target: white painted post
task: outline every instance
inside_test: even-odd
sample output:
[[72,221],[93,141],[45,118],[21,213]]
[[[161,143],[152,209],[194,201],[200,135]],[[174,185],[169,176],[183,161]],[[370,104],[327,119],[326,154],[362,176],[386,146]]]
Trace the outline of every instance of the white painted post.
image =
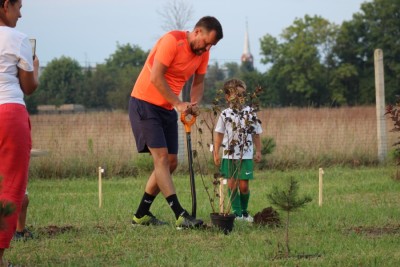
[[387,133],[385,115],[384,117],[385,111],[385,101],[384,78],[383,55],[382,49],[376,49],[374,52],[375,79],[376,103],[377,130],[378,152],[378,158],[380,162],[384,162],[386,158],[387,154]]
[[99,167],[98,170],[98,183],[99,199],[99,208],[102,208],[102,198],[103,200],[102,193],[102,173],[104,173],[104,169],[101,167]]
[[324,172],[322,168],[319,168],[319,205],[321,208],[323,201],[323,176]]

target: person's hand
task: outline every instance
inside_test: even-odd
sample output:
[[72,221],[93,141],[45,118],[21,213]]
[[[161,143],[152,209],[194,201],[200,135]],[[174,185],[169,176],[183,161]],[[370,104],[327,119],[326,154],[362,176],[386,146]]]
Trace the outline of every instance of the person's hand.
[[38,70],[39,68],[39,60],[36,54],[33,59],[33,66],[35,70]]
[[183,113],[187,114],[186,112],[188,108],[190,105],[190,103],[188,102],[181,102],[177,104],[176,103],[175,107],[178,113]]
[[220,158],[218,153],[213,153],[214,155],[214,162],[216,166],[220,166],[221,163]]
[[188,114],[192,115],[196,117],[200,115],[200,108],[195,104],[193,105],[191,105],[187,110],[187,114]]
[[256,152],[254,157],[254,161],[258,163],[261,161],[262,157],[261,158],[261,153],[260,152]]
[[198,116],[198,115],[200,112],[196,102],[191,102],[193,103],[187,102],[181,102],[174,106],[175,107],[178,113],[184,113],[185,115],[189,115]]

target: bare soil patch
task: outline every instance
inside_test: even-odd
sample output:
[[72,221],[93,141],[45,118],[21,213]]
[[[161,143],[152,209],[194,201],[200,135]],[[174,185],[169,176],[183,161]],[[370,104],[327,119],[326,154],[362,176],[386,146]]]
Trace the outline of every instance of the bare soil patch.
[[254,217],[254,224],[258,225],[267,226],[273,226],[277,227],[282,225],[281,224],[280,218],[278,212],[271,207],[266,207],[268,208],[264,208],[261,212],[256,213]]

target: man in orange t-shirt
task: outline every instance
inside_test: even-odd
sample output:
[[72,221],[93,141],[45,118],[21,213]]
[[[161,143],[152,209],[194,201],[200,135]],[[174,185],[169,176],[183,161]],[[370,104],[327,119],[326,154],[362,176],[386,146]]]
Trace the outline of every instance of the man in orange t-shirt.
[[[223,36],[222,27],[218,20],[213,17],[207,16],[200,19],[191,32],[181,31],[172,31],[161,37],[151,51],[139,76],[132,91],[129,106],[129,116],[137,147],[138,153],[150,152],[154,162],[154,169],[147,182],[143,196],[137,210],[132,219],[132,225],[162,225],[166,223],[157,219],[149,210],[157,194],[161,191],[176,216],[176,229],[200,227],[204,222],[191,216],[179,203],[175,190],[171,175],[177,166],[178,136],[177,112],[195,115],[198,113],[198,104],[203,96],[204,88],[204,80],[208,64],[210,48],[218,43]],[[194,74],[191,92],[191,102],[183,102],[178,97],[184,85]]]

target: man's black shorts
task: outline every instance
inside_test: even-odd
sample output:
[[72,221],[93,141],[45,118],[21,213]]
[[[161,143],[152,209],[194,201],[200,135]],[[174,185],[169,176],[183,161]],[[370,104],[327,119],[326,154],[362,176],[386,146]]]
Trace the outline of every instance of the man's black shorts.
[[139,99],[131,97],[129,104],[129,116],[133,133],[135,138],[137,149],[139,153],[149,152],[148,147],[153,148],[160,148],[167,147],[169,154],[178,154],[178,127],[177,120],[178,118],[177,113],[174,109],[168,110]]

